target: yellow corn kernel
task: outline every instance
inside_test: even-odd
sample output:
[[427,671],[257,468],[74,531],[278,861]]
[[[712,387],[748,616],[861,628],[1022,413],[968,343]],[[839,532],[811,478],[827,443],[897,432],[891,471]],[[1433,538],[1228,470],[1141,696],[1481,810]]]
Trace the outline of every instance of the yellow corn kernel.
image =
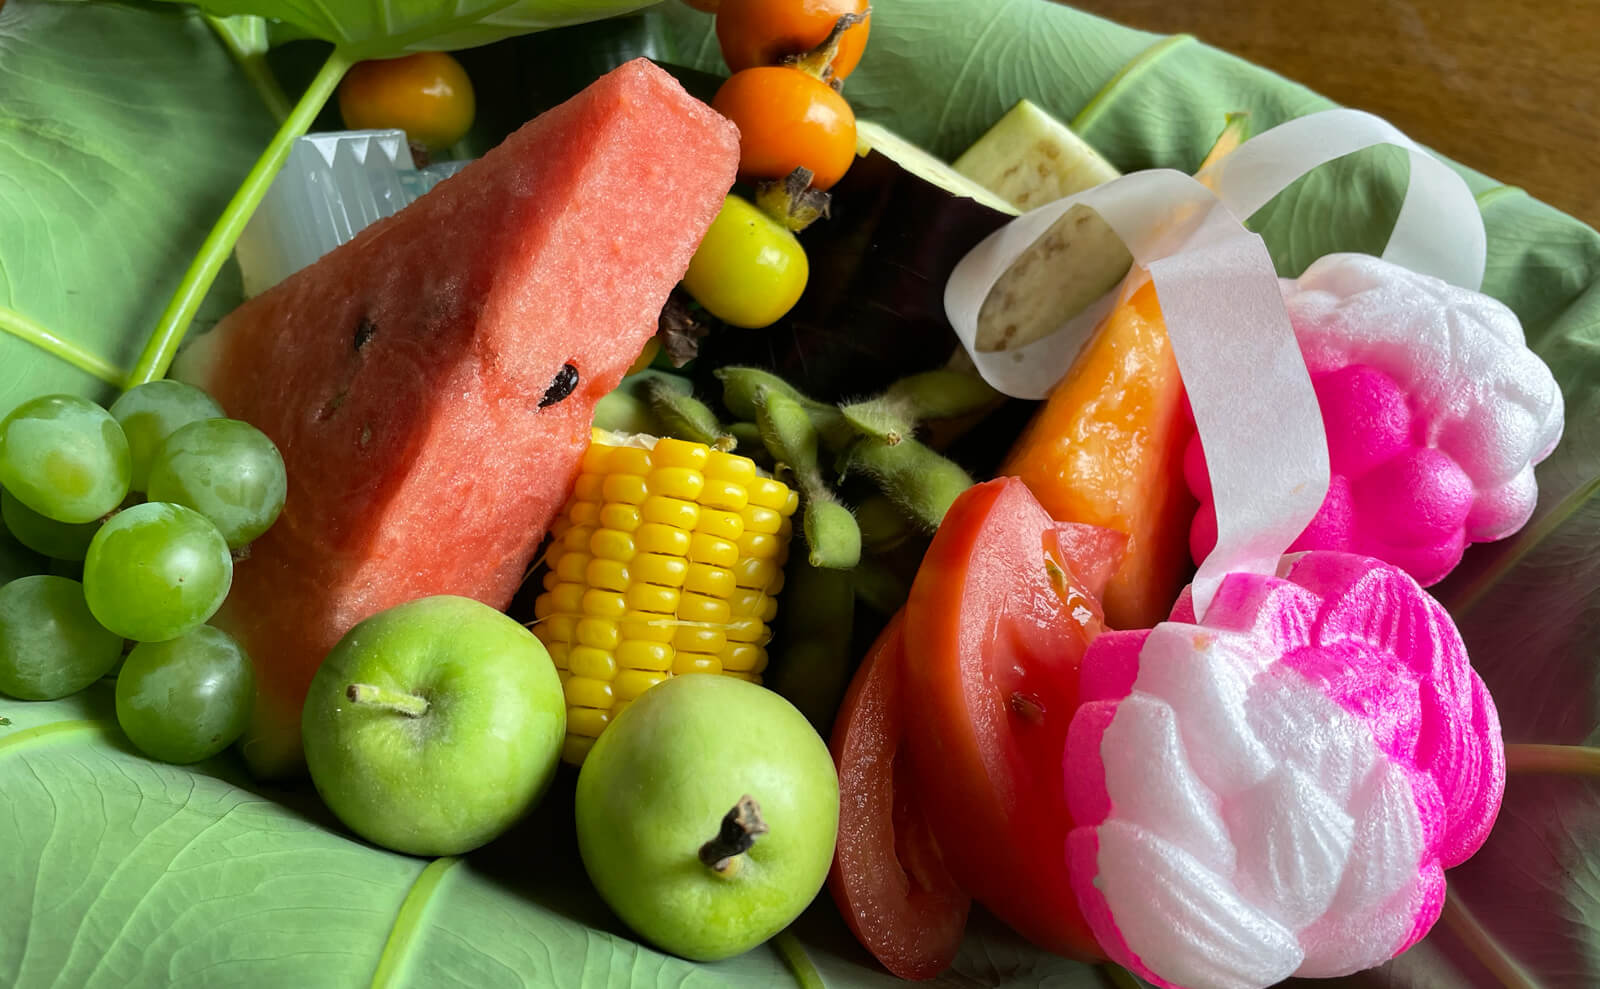
[[689,566],[684,586],[686,590],[714,597],[727,598],[736,588],[733,570],[697,563]]
[[566,699],[569,706],[587,707],[607,710],[611,708],[614,697],[612,685],[608,682],[596,680],[575,675],[568,679],[564,687]]
[[626,604],[629,609],[666,615],[672,614],[679,605],[680,595],[678,589],[651,584],[636,583],[629,587],[626,593]]
[[639,508],[633,505],[620,503],[607,503],[601,507],[598,519],[603,529],[631,533],[638,529],[643,521]]
[[574,639],[583,645],[606,650],[615,650],[621,642],[619,627],[615,621],[591,617],[586,617],[576,622]]
[[584,707],[572,707],[567,714],[567,730],[569,734],[587,737],[591,739],[597,738],[612,718],[610,711]]
[[691,539],[688,532],[666,525],[651,523],[640,526],[634,536],[634,542],[639,552],[646,553],[655,553],[671,556],[686,556]]
[[737,541],[744,533],[744,521],[738,513],[708,508],[700,511],[698,524],[694,528],[703,533],[731,541]]
[[706,477],[737,482],[748,488],[757,480],[755,463],[747,458],[719,451],[712,451],[709,456],[704,472]]
[[643,502],[648,496],[648,486],[643,476],[632,474],[610,474],[605,477],[602,487],[602,494],[605,501],[611,503],[618,502],[637,505]]
[[606,462],[605,470],[609,477],[626,476],[642,477],[650,472],[652,465],[652,451],[637,447],[626,446],[613,448]]
[[776,511],[758,506],[747,506],[740,514],[743,521],[743,528],[745,532],[752,532],[777,533],[783,524],[783,516]]
[[641,695],[644,691],[668,678],[668,674],[663,671],[627,670],[617,674],[614,686],[617,697],[623,701],[631,701]]
[[563,742],[562,755],[562,760],[573,765],[581,765],[595,742],[594,738],[569,733]]
[[624,562],[632,559],[636,551],[636,539],[624,532],[607,529],[601,529],[594,532],[586,546],[596,557]]
[[766,590],[769,595],[775,598],[782,590],[785,585],[786,579],[786,575],[783,569],[781,569],[782,562],[779,560],[779,566],[774,577],[768,582]]
[[602,488],[604,481],[604,476],[598,473],[584,473],[579,476],[574,485],[573,503],[598,502],[602,500]]
[[677,629],[673,642],[674,649],[683,652],[713,654],[719,653],[725,648],[726,640],[725,634],[721,629],[697,625],[683,625]]
[[642,582],[668,587],[681,587],[684,583],[690,567],[683,557],[656,553],[648,553],[636,557],[633,568],[634,578]]
[[725,634],[729,642],[764,643],[770,638],[770,631],[760,619],[754,618],[733,619],[726,625]]
[[585,474],[604,475],[607,471],[611,453],[618,448],[604,444],[592,443],[587,449],[582,459],[582,470]]
[[630,571],[627,565],[612,559],[595,558],[591,560],[585,569],[585,578],[590,587],[611,591],[625,591],[630,585]]
[[657,467],[648,475],[648,483],[652,494],[694,503],[699,500],[706,485],[705,477],[697,470],[680,467]]
[[588,549],[590,540],[595,531],[594,526],[583,526],[575,525],[563,535],[563,548],[569,551],[580,551]]
[[564,643],[555,643],[546,647],[556,668],[564,673],[569,670],[568,662],[569,646]]
[[701,514],[701,508],[692,502],[660,495],[653,495],[646,498],[641,505],[641,513],[646,522],[661,524],[684,530],[695,529]]
[[718,478],[706,479],[698,502],[705,507],[738,512],[745,508],[750,500],[745,488],[735,481]]
[[767,478],[757,478],[747,485],[747,498],[749,504],[774,510],[778,510],[784,507],[791,493],[788,487],[775,479]]
[[666,643],[639,639],[632,639],[620,643],[614,654],[620,667],[626,670],[635,670],[664,672],[670,669],[675,651],[672,646]]
[[684,592],[678,602],[677,615],[683,621],[722,625],[726,624],[731,618],[728,601],[691,592]]
[[778,610],[778,601],[776,596],[781,589],[781,585],[784,574],[780,571],[778,580],[769,589],[769,595],[765,597],[762,610],[759,616],[764,622],[770,623],[776,618]]
[[[583,593],[580,603],[582,614],[597,617],[614,619],[622,616],[627,611],[627,603],[623,594],[596,589],[591,589]],[[564,588],[571,585],[562,585]]]
[[547,595],[550,603],[550,614],[565,614],[572,615],[579,614],[585,590],[581,583],[571,582],[563,582],[550,590]]
[[665,643],[672,643],[677,625],[676,617],[654,614],[630,610],[625,616],[620,626],[625,640],[638,640]]
[[733,593],[729,594],[730,615],[734,618],[759,617],[762,613],[768,598],[762,590],[736,587]]
[[778,555],[782,541],[778,535],[768,533],[748,532],[741,537],[737,543],[741,556],[765,559],[774,559]]
[[738,586],[752,589],[767,590],[782,571],[774,560],[754,557],[748,557],[740,560],[733,572]]
[[794,515],[799,506],[799,496],[797,491],[789,490],[786,495],[783,506],[778,510],[786,519]]
[[534,625],[534,630],[547,643],[554,642],[569,643],[574,640],[578,621],[572,615],[554,615]]
[[568,667],[574,676],[598,681],[611,682],[616,676],[618,667],[615,659],[611,652],[586,645],[578,645],[570,648],[568,655]]
[[668,437],[658,440],[652,452],[652,460],[659,467],[680,467],[704,472],[712,453],[705,445]]
[[545,591],[552,590],[562,579],[560,575],[553,571],[545,573],[541,581],[542,586]]
[[585,579],[586,569],[592,557],[589,553],[573,551],[562,554],[553,571],[561,581],[580,583]]
[[595,525],[600,521],[601,505],[594,502],[578,502],[573,504],[568,514],[571,521],[574,525]]
[[739,557],[739,548],[736,543],[701,532],[691,533],[688,554],[688,560],[693,563],[709,564],[717,567],[730,568],[736,565]]
[[748,642],[730,642],[719,654],[725,671],[754,673],[758,674],[764,670],[769,659],[764,648]]
[[722,666],[720,660],[717,656],[689,653],[678,653],[674,660],[671,672],[675,675],[682,675],[699,673],[718,674],[722,672]]

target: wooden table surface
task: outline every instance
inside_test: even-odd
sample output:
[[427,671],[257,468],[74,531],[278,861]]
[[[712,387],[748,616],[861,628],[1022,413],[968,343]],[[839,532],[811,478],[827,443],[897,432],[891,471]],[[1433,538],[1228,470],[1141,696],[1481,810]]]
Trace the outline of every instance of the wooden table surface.
[[1304,84],[1338,102],[1379,114],[1420,142],[1598,227],[1600,220],[1600,0],[1245,0],[1066,0],[1074,6],[1143,30],[1188,34]]

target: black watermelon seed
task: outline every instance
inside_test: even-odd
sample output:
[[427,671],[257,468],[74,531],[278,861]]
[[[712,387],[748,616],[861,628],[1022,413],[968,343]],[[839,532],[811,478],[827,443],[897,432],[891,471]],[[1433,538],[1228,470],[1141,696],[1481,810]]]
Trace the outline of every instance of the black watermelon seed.
[[557,403],[569,396],[576,388],[579,382],[579,375],[577,367],[567,362],[556,374],[552,382],[540,402],[539,407],[544,408]]

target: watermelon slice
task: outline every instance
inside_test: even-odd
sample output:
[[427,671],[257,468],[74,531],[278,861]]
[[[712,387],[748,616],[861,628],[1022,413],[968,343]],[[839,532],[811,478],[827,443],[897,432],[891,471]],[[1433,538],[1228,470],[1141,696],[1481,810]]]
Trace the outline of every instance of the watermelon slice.
[[506,607],[576,475],[597,400],[615,386],[655,329],[659,312],[732,184],[738,159],[737,128],[688,94],[668,75],[642,58],[614,70],[568,102],[531,121],[491,152],[417,201],[235,311],[182,355],[175,374],[208,390],[232,416],[254,423],[275,441],[287,462],[289,491],[283,516],[236,568],[233,590],[214,622],[240,638],[257,665],[258,705],[243,746],[246,759],[262,776],[285,775],[299,768],[299,714],[310,679],[324,656],[350,626],[380,610],[425,595],[451,593]]

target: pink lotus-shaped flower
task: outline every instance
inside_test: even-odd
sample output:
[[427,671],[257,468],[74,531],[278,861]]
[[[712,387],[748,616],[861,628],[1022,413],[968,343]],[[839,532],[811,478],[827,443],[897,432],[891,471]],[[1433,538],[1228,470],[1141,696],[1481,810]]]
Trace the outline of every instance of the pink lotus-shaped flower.
[[[1505,538],[1527,522],[1538,496],[1532,467],[1551,453],[1564,427],[1561,394],[1548,367],[1525,346],[1521,325],[1511,310],[1492,298],[1366,255],[1344,254],[1322,257],[1298,279],[1283,282],[1285,302],[1323,413],[1333,477],[1321,511],[1289,549],[1337,549],[1373,556],[1401,567],[1426,586],[1453,570],[1467,544]],[[1216,520],[1203,450],[1196,435],[1185,452],[1185,477],[1201,504],[1191,529],[1191,552],[1199,562],[1216,541]]]
[[1160,985],[1204,989],[1264,987],[1290,976],[1335,976],[1375,966],[1415,943],[1437,920],[1444,896],[1443,869],[1465,860],[1482,844],[1498,812],[1504,785],[1504,752],[1496,711],[1448,614],[1403,571],[1375,560],[1343,553],[1315,552],[1286,558],[1279,578],[1235,573],[1224,580],[1202,624],[1196,624],[1187,594],[1154,630],[1106,633],[1092,645],[1083,662],[1082,703],[1071,724],[1065,758],[1066,787],[1074,823],[1067,847],[1077,897],[1103,949],[1112,959]]

